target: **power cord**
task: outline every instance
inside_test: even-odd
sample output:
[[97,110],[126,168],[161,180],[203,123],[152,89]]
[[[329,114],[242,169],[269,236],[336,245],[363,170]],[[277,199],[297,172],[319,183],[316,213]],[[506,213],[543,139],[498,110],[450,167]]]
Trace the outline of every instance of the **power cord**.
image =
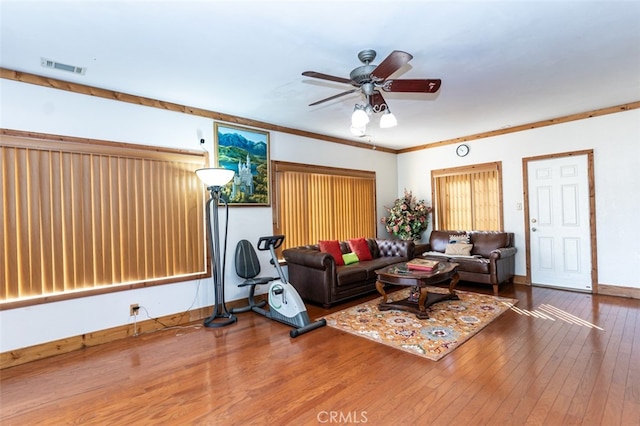
[[170,328],[170,326],[168,326],[160,321],[159,319],[151,317],[146,307],[143,306],[139,307],[143,310],[147,318],[150,319],[159,324],[166,329],[166,328]]
[[[163,323],[157,318],[152,317],[145,306],[138,306],[133,308],[134,315],[134,332],[133,336],[136,337],[140,334],[148,334],[153,333],[159,331],[175,329],[177,330],[194,329],[199,329],[203,326],[197,324],[185,326],[170,326]],[[151,320],[161,325],[162,327],[161,329],[153,330],[143,333],[138,333],[137,326],[137,316],[141,308],[144,312],[146,317]],[[202,281],[203,280],[198,280],[198,284],[196,290],[194,298],[191,304],[181,315],[176,322],[179,323],[184,317],[193,307],[197,300]],[[183,335],[180,333],[175,335],[178,336]]]
[[180,322],[188,312],[192,309],[195,304],[197,300],[202,281],[203,280],[199,279],[194,298],[191,304],[181,315],[176,322],[180,323]]
[[[157,318],[151,317],[148,311],[143,305],[139,307],[144,311],[147,318],[161,325],[163,328],[155,330],[150,331],[142,334],[150,334],[158,331],[171,330],[200,329],[202,326],[197,324],[185,326],[170,326],[163,323]],[[182,333],[176,334],[176,337],[182,335]]]

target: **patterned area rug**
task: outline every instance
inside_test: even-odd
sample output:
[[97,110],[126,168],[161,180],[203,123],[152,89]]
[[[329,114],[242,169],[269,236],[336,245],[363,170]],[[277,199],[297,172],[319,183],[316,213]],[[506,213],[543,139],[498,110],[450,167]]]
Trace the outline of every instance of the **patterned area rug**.
[[[445,356],[481,330],[516,303],[517,299],[512,299],[456,290],[460,300],[449,300],[437,303],[427,308],[430,319],[417,319],[415,314],[398,310],[380,311],[377,305],[382,301],[382,297],[326,316],[327,325],[392,347],[436,361]],[[406,288],[389,295],[389,300],[400,300],[408,297],[410,288]],[[429,292],[438,293],[449,293],[447,288],[427,287]]]

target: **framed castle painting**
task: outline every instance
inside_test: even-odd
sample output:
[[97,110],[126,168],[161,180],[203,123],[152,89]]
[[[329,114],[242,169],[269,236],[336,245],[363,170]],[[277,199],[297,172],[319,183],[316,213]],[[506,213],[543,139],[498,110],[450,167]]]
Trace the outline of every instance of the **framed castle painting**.
[[247,206],[270,206],[269,186],[270,182],[269,167],[269,132],[229,125],[215,122],[214,126],[215,150],[217,161],[217,166],[227,168],[235,171],[235,177],[222,190],[222,195],[230,205]]

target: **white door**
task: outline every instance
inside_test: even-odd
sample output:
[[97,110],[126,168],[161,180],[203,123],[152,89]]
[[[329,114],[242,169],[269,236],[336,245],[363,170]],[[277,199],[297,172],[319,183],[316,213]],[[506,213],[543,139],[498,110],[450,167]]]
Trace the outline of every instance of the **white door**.
[[533,161],[528,162],[528,182],[531,279],[532,284],[536,284],[592,291],[589,187],[587,155],[579,155]]

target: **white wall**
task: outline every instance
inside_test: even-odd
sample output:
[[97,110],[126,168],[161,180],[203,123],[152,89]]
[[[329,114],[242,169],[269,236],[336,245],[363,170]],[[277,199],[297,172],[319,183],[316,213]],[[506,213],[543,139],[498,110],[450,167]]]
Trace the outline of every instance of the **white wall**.
[[[626,112],[470,142],[471,153],[465,158],[456,157],[454,145],[397,155],[325,142],[271,131],[271,159],[276,160],[376,171],[378,218],[385,215],[384,205],[389,205],[406,188],[412,190],[417,197],[431,200],[430,170],[493,161],[502,161],[505,214],[505,229],[515,232],[518,249],[516,274],[525,276],[524,245],[524,211],[515,210],[516,203],[523,201],[522,158],[560,152],[593,149],[595,153],[596,201],[599,283],[640,288],[640,276],[628,273],[624,265],[640,264],[640,247],[635,243],[636,217],[640,208],[640,124],[640,110]],[[0,79],[0,127],[37,132],[187,149],[200,149],[199,140],[204,138],[210,151],[213,147],[213,122],[209,119],[118,102]],[[9,310],[0,311],[0,353],[28,346],[131,323],[128,313],[130,303],[137,303],[146,308],[153,318],[210,305],[213,299],[210,279],[192,281]],[[246,297],[247,290],[235,287],[238,281],[233,268],[233,253],[237,241],[244,238],[256,243],[258,237],[272,233],[272,216],[270,207],[231,207],[226,286],[227,301]],[[267,254],[260,253],[264,274],[272,273]],[[378,224],[378,235],[385,236],[384,228]]]
[[398,155],[398,192],[405,188],[412,189],[416,195],[427,200],[431,199],[430,170],[490,162],[501,161],[503,168],[504,229],[514,232],[518,251],[516,262],[516,275],[526,275],[524,210],[516,210],[516,204],[523,202],[523,183],[522,158],[573,151],[593,149],[594,153],[597,245],[598,249],[598,284],[640,288],[640,275],[629,272],[627,265],[637,265],[640,261],[640,245],[635,244],[640,208],[640,110],[635,110],[473,141],[469,143],[470,153],[462,159],[455,154],[456,144]]
[[[204,138],[209,151],[213,151],[213,121],[209,119],[61,91],[0,79],[0,127],[28,131],[185,149],[200,149],[199,139]],[[172,284],[8,310],[0,311],[0,352],[7,351],[126,324],[132,321],[128,313],[130,303],[138,303],[147,310],[150,316],[159,317],[213,304],[213,293],[210,279]],[[376,171],[377,180],[378,217],[385,215],[384,206],[391,203],[397,196],[396,155],[374,150],[367,150],[271,131],[271,159],[285,161],[354,169]],[[247,239],[255,244],[260,236],[272,235],[272,213],[270,207],[230,207],[226,276],[226,300],[245,299],[248,289],[235,286],[239,281],[234,271],[233,258],[236,243],[241,239]],[[270,275],[275,273],[266,252],[259,252],[263,274]],[[379,236],[387,236],[380,223],[378,229]],[[140,320],[146,319],[146,312],[142,311]]]

